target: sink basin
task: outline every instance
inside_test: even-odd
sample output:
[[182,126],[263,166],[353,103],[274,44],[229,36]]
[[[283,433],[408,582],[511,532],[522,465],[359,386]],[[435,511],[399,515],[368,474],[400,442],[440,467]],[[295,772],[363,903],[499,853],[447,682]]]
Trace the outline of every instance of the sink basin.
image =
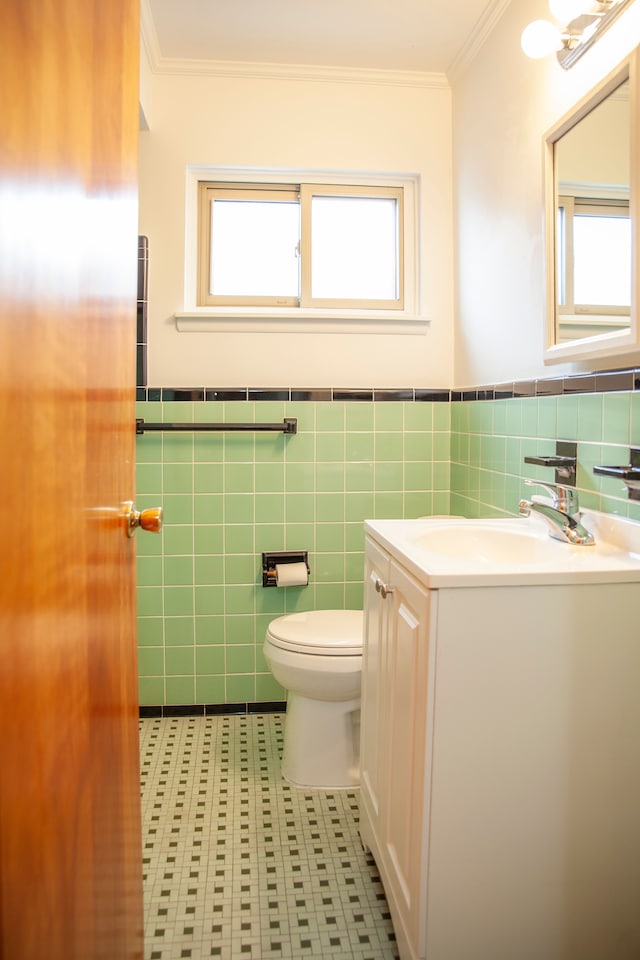
[[640,581],[640,523],[585,509],[582,514],[583,525],[595,535],[596,544],[591,546],[572,545],[549,537],[549,526],[538,516],[497,519],[427,518],[412,520],[365,521],[365,530],[395,554],[401,554],[405,563],[430,587],[497,585],[619,582]]
[[557,551],[557,545],[551,538],[532,535],[531,530],[523,524],[516,527],[501,527],[487,523],[469,522],[454,525],[436,526],[415,537],[415,544],[429,552],[434,552],[442,556],[464,561],[471,559],[476,563],[485,565],[489,564],[509,563],[526,564],[544,562],[553,562]]

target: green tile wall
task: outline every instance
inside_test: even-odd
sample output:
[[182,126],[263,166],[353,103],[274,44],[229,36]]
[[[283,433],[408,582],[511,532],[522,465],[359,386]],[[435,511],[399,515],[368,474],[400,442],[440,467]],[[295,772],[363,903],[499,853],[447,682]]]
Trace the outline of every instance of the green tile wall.
[[[252,702],[284,699],[284,691],[275,683],[262,657],[262,643],[268,621],[293,609],[362,608],[364,518],[407,517],[449,512],[451,404],[422,402],[144,402],[138,404],[137,415],[148,421],[274,422],[297,416],[299,433],[290,437],[274,433],[147,433],[137,438],[137,507],[164,505],[166,521],[161,535],[138,535],[138,609],[140,700],[143,705]],[[308,587],[280,589],[262,587],[261,560],[262,550],[308,550],[312,578]]]
[[[298,417],[298,434],[148,433],[137,440],[137,503],[142,507],[163,504],[166,522],[162,534],[137,536],[140,698],[143,705],[252,702],[284,699],[284,691],[274,682],[261,654],[265,628],[270,619],[297,609],[362,607],[363,519],[453,513],[471,517],[516,514],[525,477],[553,481],[553,471],[523,463],[525,455],[554,453],[556,439],[578,440],[578,488],[582,505],[640,520],[640,504],[629,500],[622,482],[592,474],[594,464],[627,464],[630,445],[640,446],[640,392],[627,391],[546,397],[445,403],[403,402],[212,402],[138,403],[138,415],[149,421],[278,421],[287,416]],[[307,588],[266,589],[261,586],[261,551],[308,549],[312,580]]]
[[640,446],[640,392],[627,391],[472,402],[456,402],[452,404],[451,460],[451,512],[471,517],[511,514],[517,513],[520,498],[532,494],[521,482],[526,478],[554,482],[554,470],[523,463],[525,455],[554,454],[556,439],[578,441],[578,467],[576,484],[582,506],[640,520],[640,503],[628,500],[626,486],[620,480],[596,476],[592,469],[594,465],[629,463],[629,446]]

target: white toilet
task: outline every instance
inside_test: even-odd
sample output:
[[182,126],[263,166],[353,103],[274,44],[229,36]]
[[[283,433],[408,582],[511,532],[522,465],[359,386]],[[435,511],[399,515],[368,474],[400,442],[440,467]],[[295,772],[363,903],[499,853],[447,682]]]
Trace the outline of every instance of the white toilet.
[[359,742],[363,612],[352,610],[322,610],[289,614],[272,621],[267,628],[263,653],[274,677],[288,692],[283,753],[281,771],[284,778],[294,786],[318,789],[344,789],[359,786]]

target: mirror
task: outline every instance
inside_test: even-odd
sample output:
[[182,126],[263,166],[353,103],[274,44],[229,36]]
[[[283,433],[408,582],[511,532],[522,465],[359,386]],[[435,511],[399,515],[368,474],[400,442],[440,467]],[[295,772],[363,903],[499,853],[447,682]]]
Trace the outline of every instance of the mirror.
[[635,213],[636,171],[639,161],[636,149],[636,123],[635,64],[630,59],[592,92],[546,136],[546,196],[547,302],[548,326],[545,362],[606,356],[637,349],[636,286],[637,281],[635,263],[638,257],[638,218]]

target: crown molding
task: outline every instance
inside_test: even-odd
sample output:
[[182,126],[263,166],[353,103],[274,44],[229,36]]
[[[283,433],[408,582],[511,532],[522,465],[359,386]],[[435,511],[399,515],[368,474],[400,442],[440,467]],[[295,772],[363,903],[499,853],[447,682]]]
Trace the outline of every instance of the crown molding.
[[141,0],[140,5],[140,23],[141,51],[146,53],[147,59],[152,72],[155,72],[155,66],[161,59],[159,43],[150,5],[149,0]]
[[446,75],[437,73],[426,73],[414,71],[384,70],[313,65],[211,60],[192,60],[162,58],[152,66],[154,73],[166,75],[302,81],[386,85],[438,89],[449,89],[449,84]]
[[493,0],[485,9],[448,69],[446,75],[450,83],[458,76],[471,64],[490,35],[506,10],[511,5],[511,0]]
[[145,52],[152,72],[158,75],[193,77],[207,77],[307,81],[337,83],[369,84],[434,89],[449,89],[449,83],[445,73],[341,67],[320,65],[268,63],[262,62],[169,58],[162,56],[150,6],[149,0],[141,0],[141,31],[142,47]]

